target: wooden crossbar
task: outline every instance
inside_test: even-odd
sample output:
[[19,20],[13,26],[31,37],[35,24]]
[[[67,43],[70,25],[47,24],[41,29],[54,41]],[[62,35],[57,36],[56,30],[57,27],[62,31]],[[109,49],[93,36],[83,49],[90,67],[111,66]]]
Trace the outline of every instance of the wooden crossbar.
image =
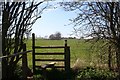
[[56,53],[52,52],[48,52],[50,53],[37,53],[34,55],[64,55],[66,53],[64,53],[60,52],[62,53],[58,52]]
[[[65,68],[65,66],[55,66],[54,64],[54,68]],[[34,66],[37,68],[41,68],[41,66],[36,66],[38,65]],[[44,65],[44,64],[43,63],[43,65]]]
[[65,59],[35,59],[35,61],[65,61]]
[[46,48],[44,49],[49,48],[54,48],[52,49],[59,48],[65,48],[65,46],[35,46],[36,49],[39,48],[37,49],[44,48],[42,49]]
[[31,50],[29,50],[27,51],[15,53],[11,55],[8,55],[0,57],[0,59],[5,58],[16,57],[14,56],[22,55],[33,51]]

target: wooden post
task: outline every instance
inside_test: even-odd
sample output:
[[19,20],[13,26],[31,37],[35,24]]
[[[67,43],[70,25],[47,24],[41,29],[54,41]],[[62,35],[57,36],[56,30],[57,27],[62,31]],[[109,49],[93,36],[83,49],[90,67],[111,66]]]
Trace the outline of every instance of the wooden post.
[[[27,70],[28,66],[27,59],[27,53],[23,53],[25,54],[22,54],[22,67],[24,80],[27,80]],[[23,44],[23,51],[26,51],[26,44]]]
[[33,68],[33,74],[35,74],[35,34],[33,32],[32,37],[32,47],[33,53],[32,51],[32,56]]
[[65,55],[64,59],[65,57],[65,71],[67,71],[67,53],[66,55],[67,51],[67,40],[65,40],[65,46],[64,51]]
[[67,40],[65,40],[65,70],[66,72],[67,80],[70,80],[70,47],[67,46]]

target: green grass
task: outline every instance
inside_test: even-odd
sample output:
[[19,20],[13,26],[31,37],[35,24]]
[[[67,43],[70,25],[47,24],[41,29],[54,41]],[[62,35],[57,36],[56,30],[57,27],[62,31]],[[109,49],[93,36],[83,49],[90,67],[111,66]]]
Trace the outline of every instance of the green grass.
[[[70,53],[71,57],[70,61],[72,69],[70,70],[74,72],[70,72],[71,78],[77,78],[75,79],[70,79],[73,80],[87,80],[91,79],[93,80],[100,79],[98,80],[105,79],[107,80],[112,79],[110,80],[116,79],[118,74],[114,72],[110,72],[108,69],[108,66],[105,65],[108,63],[101,63],[99,64],[97,60],[99,60],[98,54],[96,54],[100,52],[99,51],[100,47],[96,47],[95,45],[95,48],[97,52],[91,53],[95,50],[91,48],[91,45],[94,45],[89,42],[87,42],[84,40],[70,39],[66,40],[68,41],[68,46],[70,46]],[[36,41],[36,45],[39,46],[64,46],[64,44],[65,40],[50,40],[36,39],[38,40],[34,40]],[[55,80],[59,78],[59,80],[65,80],[67,79],[63,79],[66,75],[65,76],[64,71],[60,70],[59,72],[59,70],[57,71],[53,69],[53,71],[50,69],[48,69],[47,74],[48,80]],[[58,49],[49,49],[47,50],[43,49],[41,50],[36,50],[36,52],[48,52],[48,51],[52,52],[52,50],[56,52],[62,51],[64,50]],[[29,67],[32,68],[32,53],[28,53],[27,56],[28,54],[28,59]],[[63,56],[36,56],[36,58],[63,58]],[[26,43],[27,43],[27,50],[32,50],[32,40],[28,39]],[[41,78],[45,76],[40,74],[42,74],[42,73],[43,72],[38,70],[38,72],[39,74],[35,75],[35,78]],[[101,46],[102,46],[102,42],[100,40],[99,42],[95,44]],[[37,65],[41,65],[42,64],[40,63],[45,64],[41,62],[39,63],[37,63]],[[105,50],[101,52],[104,53],[104,51],[107,51],[106,47]],[[93,39],[93,43],[95,42]],[[107,60],[106,56],[105,59]],[[75,65],[74,67],[72,66]],[[54,77],[52,76],[55,75]],[[61,62],[60,64],[62,64]]]
[[[91,57],[92,55],[90,51],[90,46],[91,44],[87,42],[86,42],[83,40],[71,39],[66,40],[68,41],[68,46],[70,46],[71,61],[71,65],[72,67],[78,58],[79,58],[80,62],[81,65],[84,66],[89,65],[89,61],[91,61]],[[64,46],[64,40],[50,40],[39,39],[35,40],[37,46],[60,46],[58,45],[62,46],[60,45]],[[29,40],[25,43],[27,43],[27,50],[31,50],[32,48],[32,40]],[[29,57],[28,58],[30,67],[32,64],[32,57],[31,53],[28,54]],[[37,52],[41,52],[45,50],[37,50]],[[55,58],[56,56],[55,57],[53,56],[48,56],[46,57]],[[63,50],[53,50],[57,52],[61,51]],[[63,58],[61,56],[57,56],[57,59],[58,57]],[[42,57],[38,57],[36,58],[40,58]],[[43,55],[42,58],[44,57]]]

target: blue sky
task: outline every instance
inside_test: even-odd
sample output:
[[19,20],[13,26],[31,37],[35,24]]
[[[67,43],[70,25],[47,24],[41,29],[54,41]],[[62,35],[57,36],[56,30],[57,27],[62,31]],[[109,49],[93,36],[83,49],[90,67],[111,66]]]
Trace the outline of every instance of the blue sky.
[[65,9],[61,8],[56,8],[58,9],[51,9],[45,10],[41,16],[41,18],[37,20],[35,24],[33,25],[32,29],[32,33],[34,33],[38,36],[37,37],[41,36],[42,37],[49,36],[50,34],[54,34],[56,32],[61,32],[61,33],[63,37],[67,37],[70,36],[71,32],[72,34],[73,29],[73,25],[67,25],[71,23],[70,22],[69,19],[73,18],[77,15],[73,12],[67,12],[63,10]]

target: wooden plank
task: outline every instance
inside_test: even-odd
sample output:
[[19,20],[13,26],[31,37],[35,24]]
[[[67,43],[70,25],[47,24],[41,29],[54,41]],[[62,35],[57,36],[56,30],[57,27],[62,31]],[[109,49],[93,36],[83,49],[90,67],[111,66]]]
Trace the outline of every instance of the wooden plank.
[[65,48],[65,46],[35,46],[36,50],[38,48],[46,49],[47,48]]
[[[54,68],[65,68],[65,66],[54,66]],[[41,68],[42,67],[38,65],[34,66],[37,68]]]
[[16,57],[14,56],[22,55],[33,51],[31,50],[29,50],[27,51],[15,53],[11,55],[4,56],[0,57],[0,59],[5,58]]
[[65,55],[65,53],[62,53],[59,52],[55,53],[35,53],[35,55]]
[[53,68],[56,63],[54,62],[52,62],[47,64],[41,65],[41,68],[45,69],[48,68]]
[[35,61],[66,61],[63,59],[35,59]]

